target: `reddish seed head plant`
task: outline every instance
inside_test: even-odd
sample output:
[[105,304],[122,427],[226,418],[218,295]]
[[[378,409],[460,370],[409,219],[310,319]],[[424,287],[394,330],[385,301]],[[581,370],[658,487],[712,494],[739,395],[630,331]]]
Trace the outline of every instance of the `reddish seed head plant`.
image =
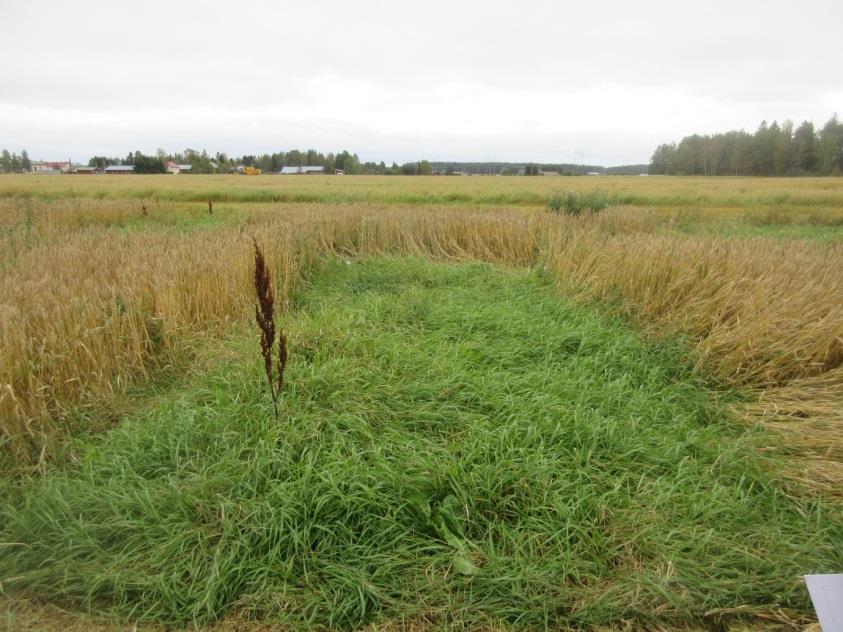
[[277,378],[274,374],[272,357],[276,333],[274,306],[274,293],[272,287],[271,276],[266,264],[265,258],[254,237],[255,261],[254,284],[257,296],[257,301],[255,310],[257,323],[261,331],[261,338],[260,342],[265,371],[273,403],[273,408],[276,419],[278,418],[278,402],[283,385],[283,380],[288,356],[286,342],[286,337],[281,330],[278,335]]

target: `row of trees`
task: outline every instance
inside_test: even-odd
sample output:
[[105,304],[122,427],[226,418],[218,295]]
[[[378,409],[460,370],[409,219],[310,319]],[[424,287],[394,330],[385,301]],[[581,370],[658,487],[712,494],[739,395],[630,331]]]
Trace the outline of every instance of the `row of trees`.
[[551,172],[566,176],[583,175],[591,173],[597,173],[605,175],[638,175],[648,173],[648,164],[638,164],[609,167],[594,165],[563,163],[488,162],[440,162],[431,162],[434,173],[443,173],[448,174],[457,172],[475,175],[504,175],[509,176],[519,174],[531,176],[537,176],[547,172]]
[[[167,162],[191,165],[193,173],[230,173],[242,166],[256,167],[267,173],[279,172],[283,166],[323,166],[328,173],[338,169],[348,174],[401,175],[429,175],[434,172],[431,163],[425,160],[400,164],[394,162],[388,167],[385,162],[361,162],[357,154],[344,150],[338,153],[322,153],[315,150],[295,150],[267,154],[230,157],[221,152],[211,155],[204,150],[187,149],[182,152],[171,153],[159,148],[155,155],[147,155],[140,151],[130,152],[124,157],[94,156],[88,160],[88,165],[102,170],[111,165],[134,165],[134,172],[148,174],[165,173]],[[0,160],[0,173],[17,173],[31,171],[31,162],[25,150],[19,155],[3,150]]]
[[[332,172],[336,169],[348,174],[387,175],[430,175],[433,171],[431,163],[426,160],[405,163],[401,165],[394,162],[389,167],[383,160],[379,163],[371,162],[361,162],[357,154],[344,150],[336,154],[330,153],[324,154],[312,149],[307,151],[295,150],[257,156],[247,155],[235,160],[237,164],[256,167],[267,173],[280,171],[283,166],[323,166],[327,172]],[[220,165],[225,164],[225,154],[216,154]]]
[[[384,162],[361,162],[358,156],[347,151],[323,154],[312,149],[233,157],[221,152],[212,155],[204,150],[185,149],[181,152],[171,153],[159,148],[155,155],[147,155],[140,151],[130,152],[126,157],[92,156],[87,164],[100,170],[113,165],[133,165],[135,173],[166,173],[166,162],[191,165],[193,173],[205,174],[214,173],[231,173],[241,166],[257,167],[266,173],[279,172],[283,166],[323,166],[328,173],[338,168],[348,174],[385,175],[420,175],[465,173],[483,175],[538,175],[547,170],[567,175],[580,175],[590,172],[620,175],[645,173],[648,165],[631,165],[607,168],[587,165],[490,162],[432,162],[425,160],[388,165]],[[17,173],[31,171],[31,162],[25,150],[19,155],[3,150],[0,160],[0,173]]]
[[20,155],[15,153],[11,153],[4,148],[0,154],[0,173],[14,173],[27,172],[31,170],[31,161],[26,150],[23,150]]
[[835,115],[818,131],[812,123],[806,120],[796,129],[791,121],[768,124],[764,120],[753,135],[742,130],[710,135],[693,135],[683,138],[680,142],[660,145],[653,154],[648,173],[656,175],[743,175],[766,176],[803,175],[843,175],[843,125]]
[[349,174],[398,175],[430,175],[433,171],[430,161],[424,160],[400,165],[394,162],[388,167],[385,162],[361,162],[358,155],[344,150],[338,153],[322,153],[315,150],[294,150],[256,155],[245,155],[238,157],[231,157],[221,152],[211,155],[204,150],[200,152],[191,148],[179,153],[169,153],[164,150],[159,149],[155,156],[148,156],[139,151],[130,153],[124,158],[97,156],[90,159],[89,165],[102,169],[111,165],[134,165],[136,173],[163,173],[166,169],[166,163],[170,161],[180,164],[190,164],[192,173],[230,173],[242,166],[255,167],[266,173],[279,172],[283,166],[322,166],[329,173],[337,169]]
[[285,152],[281,151],[276,153],[259,155],[247,155],[238,159],[239,164],[256,167],[265,172],[279,172],[283,166],[322,166],[329,172],[337,169],[349,174],[360,173],[361,163],[357,153],[353,154],[345,150],[335,154],[330,152],[326,154],[310,149],[305,151],[295,149]]
[[278,172],[285,166],[322,166],[328,171],[339,169],[347,173],[358,173],[361,169],[361,164],[358,156],[345,150],[337,154],[331,153],[324,154],[315,150],[295,150],[257,155],[229,156],[221,151],[211,156],[206,150],[187,149],[182,152],[172,153],[159,149],[154,156],[148,156],[139,151],[131,152],[124,158],[101,156],[94,156],[89,161],[89,165],[102,169],[112,165],[134,165],[136,173],[163,173],[166,169],[166,163],[170,161],[180,164],[190,164],[194,173],[229,173],[241,166],[249,166],[258,168],[265,172]]

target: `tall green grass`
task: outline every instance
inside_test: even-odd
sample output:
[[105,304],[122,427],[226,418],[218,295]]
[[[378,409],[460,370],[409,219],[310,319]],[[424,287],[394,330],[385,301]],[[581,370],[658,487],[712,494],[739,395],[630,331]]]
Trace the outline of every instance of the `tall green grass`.
[[681,344],[646,345],[630,328],[559,299],[536,275],[480,265],[444,266],[413,259],[334,263],[297,295],[298,309],[285,320],[292,355],[280,422],[273,418],[252,331],[238,332],[219,354],[219,363],[101,439],[76,442],[76,462],[29,483],[4,483],[0,508],[0,576],[4,589],[128,618],[178,624],[212,621],[232,610],[294,628],[314,626],[353,628],[369,623],[410,620],[447,627],[504,624],[523,626],[590,626],[632,619],[643,625],[698,623],[713,626],[735,614],[796,618],[811,611],[801,574],[840,570],[843,519],[818,501],[786,498],[755,448],[755,435],[729,422],[720,403],[691,377]]
[[592,213],[598,213],[604,210],[608,206],[610,201],[607,195],[599,191],[585,192],[579,192],[569,191],[565,193],[559,192],[554,192],[548,200],[546,210],[555,213],[564,213],[573,216],[579,216],[585,211],[589,211]]

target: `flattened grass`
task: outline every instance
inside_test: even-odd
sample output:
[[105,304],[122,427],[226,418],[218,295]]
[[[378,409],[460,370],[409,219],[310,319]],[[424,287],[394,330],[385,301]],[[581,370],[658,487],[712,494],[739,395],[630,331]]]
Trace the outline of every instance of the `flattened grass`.
[[263,385],[255,331],[239,332],[218,365],[151,411],[128,420],[101,441],[77,442],[77,463],[28,483],[4,483],[0,523],[0,576],[4,589],[134,619],[180,624],[213,621],[233,610],[296,628],[315,626],[354,628],[369,623],[410,620],[445,626],[591,626],[633,620],[641,624],[714,624],[730,615],[804,618],[811,613],[801,574],[840,570],[843,523],[839,512],[813,499],[788,499],[755,449],[757,436],[726,419],[723,405],[692,377],[681,345],[648,346],[630,328],[559,299],[536,275],[479,264],[447,266],[416,260],[377,259],[358,263],[336,262],[299,292],[297,311],[286,320],[292,354],[282,420],[275,423]]

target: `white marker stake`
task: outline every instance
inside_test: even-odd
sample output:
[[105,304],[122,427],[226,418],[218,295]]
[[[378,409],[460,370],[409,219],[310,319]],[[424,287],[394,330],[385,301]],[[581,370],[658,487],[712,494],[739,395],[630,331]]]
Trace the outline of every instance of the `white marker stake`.
[[829,574],[825,575],[806,575],[804,578],[823,632],[843,632],[843,574]]

